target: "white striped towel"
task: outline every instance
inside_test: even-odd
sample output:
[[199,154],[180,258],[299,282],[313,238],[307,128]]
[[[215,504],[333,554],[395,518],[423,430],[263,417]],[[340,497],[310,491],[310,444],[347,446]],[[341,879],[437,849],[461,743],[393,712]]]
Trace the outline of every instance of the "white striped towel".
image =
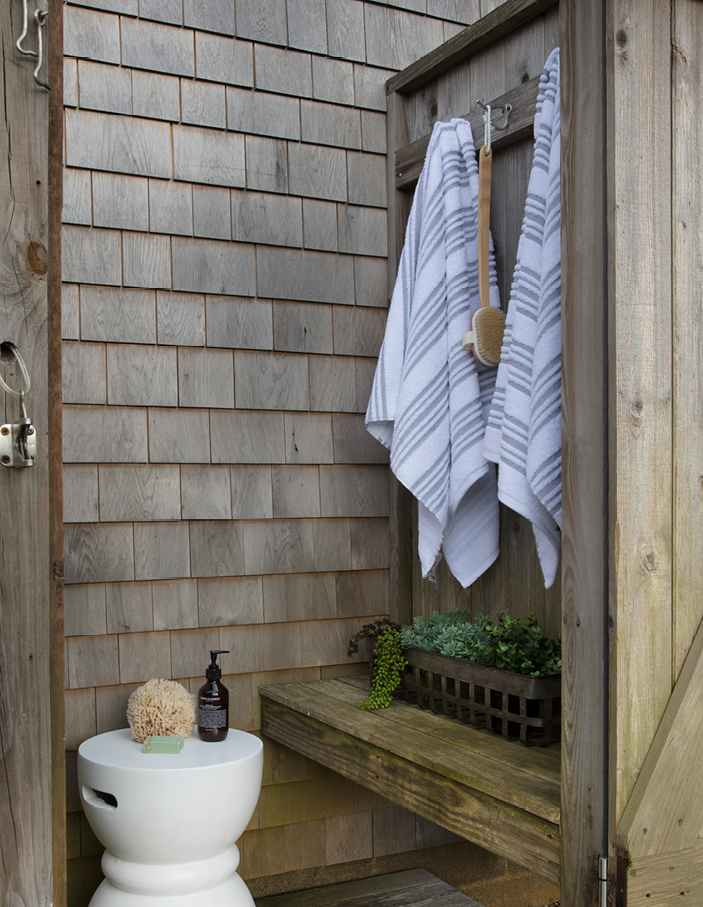
[[[367,430],[390,450],[393,474],[418,498],[418,549],[423,575],[427,576],[442,546],[449,569],[465,588],[488,568],[498,555],[499,522],[495,467],[482,456],[481,449],[495,378],[495,369],[484,369],[461,346],[462,334],[469,329],[471,316],[479,304],[477,224],[478,171],[473,138],[469,123],[460,119],[435,124],[411,209],[400,266],[366,416]],[[494,263],[491,257],[491,304],[500,305]]]
[[551,588],[557,576],[561,542],[561,317],[559,48],[554,49],[548,58],[540,82],[534,128],[534,156],[507,315],[499,369],[483,449],[484,456],[499,464],[498,496],[502,502],[531,520],[546,587]]

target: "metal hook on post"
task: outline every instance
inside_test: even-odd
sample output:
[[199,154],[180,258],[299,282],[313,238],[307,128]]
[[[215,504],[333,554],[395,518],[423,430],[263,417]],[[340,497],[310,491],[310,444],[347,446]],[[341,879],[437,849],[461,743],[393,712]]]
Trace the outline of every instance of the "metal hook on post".
[[34,466],[36,458],[37,440],[37,434],[31,420],[27,414],[24,399],[31,387],[28,371],[22,357],[14,344],[6,340],[0,346],[6,348],[15,359],[20,371],[25,387],[19,390],[10,387],[0,374],[0,386],[6,393],[19,398],[20,406],[20,418],[17,422],[0,425],[0,464],[9,468],[24,468]]
[[513,105],[496,103],[488,105],[479,99],[475,102],[485,111],[487,111],[490,118],[490,111],[497,109],[502,110],[504,115],[504,119],[503,123],[499,125],[492,121],[490,125],[498,131],[504,131],[508,126],[509,120]]
[[34,57],[37,57],[37,52],[23,48],[22,45],[23,40],[27,37],[28,29],[28,0],[23,0],[23,30],[15,45],[17,49],[21,54]]
[[40,86],[51,91],[50,85],[40,80],[39,73],[43,64],[43,45],[42,32],[49,14],[48,10],[41,10],[37,9],[34,14],[34,18],[36,26],[37,38],[37,63],[33,73],[34,80]]

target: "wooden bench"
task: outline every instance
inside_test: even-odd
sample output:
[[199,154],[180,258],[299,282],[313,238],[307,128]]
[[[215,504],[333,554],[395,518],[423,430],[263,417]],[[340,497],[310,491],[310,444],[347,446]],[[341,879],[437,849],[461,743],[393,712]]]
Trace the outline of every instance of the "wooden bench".
[[477,902],[461,893],[425,870],[418,869],[296,892],[272,896],[256,900],[257,907],[421,907],[482,907]]
[[396,701],[387,709],[369,713],[358,708],[359,700],[369,693],[366,678],[348,678],[303,684],[261,686],[263,734],[354,781],[558,885],[559,881],[560,757],[558,746],[536,749]]

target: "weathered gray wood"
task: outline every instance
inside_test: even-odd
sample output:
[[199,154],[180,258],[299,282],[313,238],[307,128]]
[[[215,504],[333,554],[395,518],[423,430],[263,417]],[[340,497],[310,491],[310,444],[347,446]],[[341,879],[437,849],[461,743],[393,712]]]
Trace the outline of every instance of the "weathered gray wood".
[[68,689],[78,689],[101,685],[119,683],[119,670],[118,639],[116,635],[97,637],[76,637],[67,640],[68,672]]
[[316,571],[335,571],[351,569],[351,554],[350,523],[349,519],[321,519],[315,521],[313,528],[313,535]]
[[230,468],[231,484],[231,495],[232,515],[233,519],[271,519],[273,515],[271,466],[234,466]]
[[192,409],[169,409],[149,408],[148,413],[149,439],[149,462],[154,463],[206,463],[210,461],[209,424],[208,411]]
[[211,629],[195,630],[175,632],[171,634],[171,645],[172,675],[177,678],[185,678],[201,676],[203,671],[202,658],[203,653],[211,649],[220,647],[220,636],[219,629]]
[[132,115],[132,87],[131,74],[128,70],[102,64],[78,60],[78,80],[80,88],[80,104],[82,108],[130,115]]
[[80,335],[79,299],[78,286],[70,284],[63,284],[61,292],[61,309],[62,323],[61,330],[63,339],[72,340],[78,340]]
[[[230,187],[244,187],[246,183],[244,140],[242,135],[223,132],[191,126],[173,126],[173,177],[180,180]],[[167,174],[152,174],[158,176]]]
[[176,349],[166,348],[154,348],[141,345],[111,344],[107,350],[107,373],[108,401],[111,405],[134,406],[146,405],[153,406],[177,406],[178,400]]
[[[77,749],[83,741],[95,735],[96,731],[95,689],[69,691],[65,691],[65,724],[66,746],[70,749]],[[79,856],[80,854],[80,829],[79,831]],[[77,818],[80,814],[71,814]]]
[[327,0],[326,6],[327,12],[327,49],[330,56],[365,62],[366,58],[366,51],[364,37],[364,9],[362,5],[351,0]]
[[210,428],[212,443],[212,463],[234,463],[251,464],[282,463],[286,461],[285,446],[284,415],[278,412],[236,412],[212,411],[210,419]]
[[99,522],[98,476],[97,466],[92,465],[86,466],[63,466],[63,522]]
[[183,80],[181,86],[181,100],[182,122],[189,124],[224,129],[226,125],[225,92],[225,86],[197,81],[189,81]]
[[149,228],[149,214],[148,181],[142,178],[105,173],[94,173],[92,177],[93,199],[93,224],[97,227],[105,227],[146,232]]
[[243,523],[244,553],[247,574],[304,573],[314,571],[314,561],[312,520],[277,520],[275,521],[251,521]]
[[106,614],[106,584],[83,584],[85,585],[67,586],[64,590],[65,625],[64,630],[66,636],[99,635],[105,635],[107,631]]
[[178,352],[178,401],[180,406],[193,407],[224,408],[234,408],[234,369],[232,352],[227,350],[203,350],[181,348]]
[[160,120],[170,120],[176,122],[180,121],[180,83],[177,77],[136,70],[132,70],[132,109],[134,116],[138,116]]
[[443,43],[444,35],[441,21],[386,6],[369,5],[365,9],[367,55],[367,63],[393,69],[402,69]]
[[145,119],[131,118],[70,109],[66,113],[66,165],[170,179],[171,173],[171,138],[169,125]]
[[297,299],[303,301],[313,301],[352,306],[354,301],[353,262],[351,257],[311,251],[302,251],[264,247],[257,249],[257,280],[258,292],[261,296],[283,299]]
[[209,521],[193,522],[190,526],[191,574],[197,577],[220,576],[236,576],[244,573],[244,555],[241,523],[230,521]]
[[168,579],[190,576],[189,539],[189,524],[182,522],[162,523],[134,523],[134,562],[136,580]]
[[255,80],[257,89],[283,94],[292,95],[297,98],[312,98],[312,64],[310,54],[263,44],[257,44],[254,49],[255,59]]
[[356,402],[355,365],[354,359],[348,357],[332,356],[316,356],[309,359],[310,384],[310,409],[314,411],[331,412],[354,412]]
[[81,336],[84,341],[139,343],[152,344],[156,342],[156,304],[154,291],[147,291],[84,286],[82,289],[80,313],[81,321]]
[[363,356],[377,356],[382,344],[387,314],[385,310],[381,309],[355,307],[345,308],[339,307],[334,314],[334,347],[336,355]]
[[149,69],[161,72],[192,77],[195,73],[194,54],[194,35],[193,31],[156,23],[150,23],[132,19],[121,19],[121,48],[123,65],[140,69]]
[[63,182],[63,196],[64,200],[62,218],[63,222],[82,225],[90,225],[92,220],[91,175],[89,171],[71,169],[65,168]]
[[344,201],[346,197],[351,204],[374,206],[385,208],[387,204],[386,173],[386,160],[384,156],[348,151],[347,156],[348,195],[338,200]]
[[262,578],[228,577],[215,579],[199,579],[198,584],[198,598],[199,626],[204,627],[246,625],[250,625],[263,623],[264,606]]
[[264,576],[263,583],[264,616],[267,623],[288,621],[333,619],[337,616],[336,601],[336,587],[334,573],[321,573],[319,574],[287,575]]
[[[318,100],[353,106],[355,102],[354,93],[354,69],[353,64],[323,56],[313,55],[312,60],[313,88],[313,97]],[[322,7],[321,27],[325,29],[324,4],[317,0],[317,5]],[[313,4],[303,4],[298,0],[296,5],[314,8]]]
[[[274,340],[274,349],[280,351],[318,353],[333,353],[332,327],[332,307],[314,303],[307,304],[303,303],[275,302],[273,306]],[[316,356],[310,359],[310,378],[312,386],[314,364],[320,361]],[[311,409],[325,408],[311,405]]]
[[390,537],[388,521],[384,519],[356,519],[351,521],[350,529],[351,539],[351,559],[352,569],[357,570],[380,568],[388,568],[390,561]]
[[282,196],[273,199],[270,194],[254,192],[249,190],[243,191],[232,190],[231,198],[232,238],[236,241],[241,241],[298,247],[302,247],[302,207],[300,199]]
[[171,251],[169,237],[142,233],[126,232],[122,234],[123,276],[122,281],[125,286],[157,288],[171,288]]
[[142,683],[153,677],[165,677],[171,674],[170,636],[167,632],[142,634],[126,633],[120,637],[119,656],[120,683]]
[[74,6],[68,6],[65,12],[64,54],[116,64],[120,63],[120,37],[118,16]]
[[233,0],[196,0],[184,0],[183,13],[184,24],[193,28],[214,32],[218,34],[234,36],[235,32],[235,4]]
[[461,894],[425,870],[419,869],[333,885],[297,892],[257,899],[257,907],[334,907],[342,903],[355,907],[381,905],[398,906],[419,903],[434,907],[481,907],[475,901]]
[[63,85],[64,101],[65,106],[72,107],[76,107],[78,103],[77,61],[67,57],[64,61]]
[[300,103],[298,99],[273,94],[253,92],[244,89],[227,87],[227,117],[228,129],[249,134],[259,134],[283,139],[300,140]]
[[362,136],[362,150],[367,151],[385,154],[387,149],[386,136],[386,124],[384,115],[373,111],[361,110]]
[[63,401],[67,403],[106,403],[105,348],[104,344],[75,343],[65,343],[63,349],[62,363],[63,387]]
[[288,191],[287,143],[282,140],[247,135],[245,139],[247,172],[246,177],[248,190],[259,190],[284,194]]
[[251,87],[253,86],[253,45],[241,40],[235,41],[222,36],[195,31],[196,69],[197,78],[230,84]]
[[273,466],[271,475],[272,481],[273,519],[281,518],[294,519],[320,516],[320,502],[319,471],[317,466]]
[[378,209],[349,205],[338,205],[339,252],[375,256],[387,256],[387,238],[386,213]]
[[155,630],[187,629],[198,626],[198,613],[197,582],[193,580],[181,580],[177,581],[152,582],[153,618]]
[[150,520],[180,520],[181,503],[179,469],[175,466],[117,466],[100,465],[99,470],[100,504],[100,517],[103,522]]
[[320,466],[320,475],[321,515],[327,517],[388,517],[388,470],[382,466]]
[[258,299],[242,299],[227,297],[208,296],[206,301],[208,342],[210,346],[240,349],[273,349],[272,303],[268,300]]
[[635,859],[629,862],[623,875],[623,884],[619,891],[620,895],[630,907],[642,907],[654,903],[663,907],[673,907],[686,898],[693,904],[703,898],[703,849],[699,844],[692,849]]
[[333,418],[334,452],[335,463],[389,463],[389,453],[386,447],[381,444],[366,430],[363,415],[334,413]]
[[556,4],[557,0],[508,0],[438,48],[390,79],[387,84],[387,92],[407,92],[436,77],[464,59],[468,58],[515,29],[539,15]]
[[254,247],[240,243],[236,244],[215,241],[174,237],[171,244],[172,254],[173,289],[188,292],[253,296],[255,288],[254,271]]
[[174,25],[180,25],[183,21],[183,7],[182,0],[142,0],[139,4],[139,14],[141,18],[147,19],[151,19],[168,23]]
[[158,342],[162,344],[192,346],[205,346],[205,301],[204,296],[178,293],[157,292],[156,314]]
[[294,410],[309,410],[308,357],[291,354],[244,352],[236,351],[234,355],[235,365],[235,399],[237,409]]
[[[105,585],[105,599],[107,618],[107,633],[140,633],[154,630],[152,611],[152,588],[151,583],[131,583],[110,583]],[[162,676],[155,672],[149,676]]]
[[[531,135],[533,128],[534,116],[539,77],[535,77],[498,97],[485,101],[493,106],[499,103],[510,103],[513,107],[507,129],[502,132],[495,132],[492,138],[492,147],[497,150]],[[397,150],[395,156],[395,180],[397,189],[414,186],[422,169],[430,136],[428,134],[408,145]],[[479,107],[463,116],[471,125],[477,151],[483,143],[483,114]]]
[[65,579],[67,583],[106,582],[122,582],[134,579],[134,555],[132,526],[128,524],[90,524],[82,526],[69,526],[65,528],[64,539]]
[[194,185],[192,189],[193,195],[193,232],[194,236],[228,240],[232,239],[232,215],[230,201],[230,190],[225,188],[219,188]]
[[[608,300],[606,248],[603,241],[607,213],[603,150],[606,140],[604,61],[601,56],[605,26],[598,3],[562,3],[560,44],[562,51],[562,291],[564,303],[562,314],[563,371],[562,429],[563,545],[562,577],[563,647],[569,655],[562,663],[562,883],[574,907],[590,907],[598,898],[596,875],[593,870],[598,857],[607,854],[608,818],[607,742],[608,560],[608,505],[607,322]],[[578,340],[586,329],[591,339],[588,352]]]
[[266,43],[286,45],[286,0],[273,0],[264,7],[255,0],[237,0],[237,36]]
[[301,100],[301,119],[302,141],[316,144],[329,145],[339,148],[347,148],[358,149],[362,148],[361,133],[361,121],[360,112],[352,108],[334,104],[322,103],[315,101]]
[[62,243],[63,279],[70,282],[83,282],[117,286],[121,285],[121,238],[119,232],[92,229],[85,227],[76,227],[67,225],[62,228]]
[[337,229],[337,204],[309,199],[303,199],[304,244],[306,248],[319,250],[334,251],[338,250]]
[[386,82],[394,73],[390,70],[386,70],[374,67],[368,67],[354,63],[354,75],[355,97],[356,106],[381,111],[386,111]]
[[193,235],[193,187],[187,184],[176,182],[157,180],[149,180],[149,228],[152,232],[188,235]]
[[63,410],[64,427],[63,458],[65,463],[134,462],[147,462],[147,429],[146,410],[122,407],[82,406],[65,406]]
[[228,519],[232,518],[230,470],[227,466],[184,466],[180,468],[181,480],[181,517],[186,520],[207,519]]
[[369,617],[381,613],[387,613],[389,604],[388,597],[388,572],[384,570],[371,570],[369,571],[359,571],[341,572],[337,574],[337,613],[339,617]]
[[330,200],[343,201],[347,200],[347,188],[345,164],[346,160],[344,149],[313,145],[291,144],[288,149],[289,167],[289,187],[292,194]]
[[346,652],[349,638],[360,626],[357,618],[329,621],[323,624],[312,621],[301,622],[300,627],[301,659],[303,665],[336,665],[353,663],[363,660],[363,655],[356,654],[347,660]]

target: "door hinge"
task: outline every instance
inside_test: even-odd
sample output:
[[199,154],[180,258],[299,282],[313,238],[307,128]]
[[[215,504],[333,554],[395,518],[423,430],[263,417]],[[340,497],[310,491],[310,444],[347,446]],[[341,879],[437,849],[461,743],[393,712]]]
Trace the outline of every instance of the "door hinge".
[[608,857],[599,857],[599,888],[600,892],[599,903],[600,907],[607,907],[608,874]]

